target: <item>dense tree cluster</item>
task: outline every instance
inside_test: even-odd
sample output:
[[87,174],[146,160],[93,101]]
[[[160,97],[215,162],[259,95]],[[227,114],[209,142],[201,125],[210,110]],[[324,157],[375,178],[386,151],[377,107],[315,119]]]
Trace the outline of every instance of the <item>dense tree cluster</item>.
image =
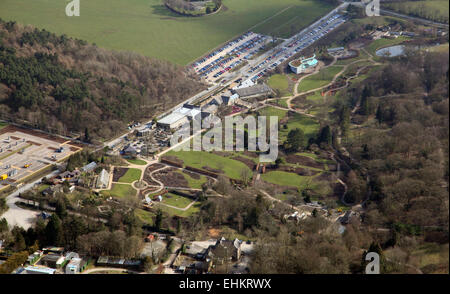
[[175,66],[167,62],[152,59],[128,52],[118,52],[110,51],[64,36],[57,36],[49,32],[19,25],[12,22],[0,22],[0,118],[26,124],[57,133],[67,135],[74,133],[81,134],[88,130],[91,138],[109,138],[124,129],[127,124],[135,120],[150,119],[158,112],[172,106],[200,90],[204,86],[194,77],[189,75],[183,68]]
[[[352,96],[362,97],[358,112],[366,119],[374,118],[378,124],[366,130],[358,139],[351,140],[350,151],[367,171],[367,179],[358,179],[358,174],[350,175],[348,183],[353,193],[353,200],[359,201],[369,197],[369,210],[365,219],[368,224],[377,225],[390,225],[398,231],[413,234],[419,234],[424,231],[437,230],[448,236],[448,181],[449,177],[448,146],[449,127],[448,106],[448,57],[447,53],[419,53],[406,56],[392,61],[388,65],[373,73],[363,84],[349,91],[349,107],[358,106]],[[365,189],[366,181],[369,189]]]

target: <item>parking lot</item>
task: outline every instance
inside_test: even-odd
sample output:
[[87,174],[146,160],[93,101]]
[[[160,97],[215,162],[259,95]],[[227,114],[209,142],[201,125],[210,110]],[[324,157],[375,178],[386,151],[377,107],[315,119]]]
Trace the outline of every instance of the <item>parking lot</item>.
[[37,133],[32,135],[30,131],[21,131],[10,126],[7,131],[3,131],[0,135],[0,174],[3,178],[1,184],[7,184],[11,182],[17,182],[49,165],[54,164],[81,149],[82,148],[71,144],[71,141],[59,140],[53,140],[44,135]]
[[228,43],[224,46],[196,62],[193,66],[194,69],[197,73],[208,81],[216,81],[224,74],[246,61],[250,59],[270,41],[270,37],[250,32],[249,32]]
[[244,73],[245,78],[250,78],[254,83],[268,71],[276,67],[289,59],[299,52],[318,40],[345,22],[345,17],[337,13],[335,13],[318,23],[315,27],[298,34],[289,39],[282,48],[278,48],[270,55],[263,60],[263,61],[249,69],[247,73]]

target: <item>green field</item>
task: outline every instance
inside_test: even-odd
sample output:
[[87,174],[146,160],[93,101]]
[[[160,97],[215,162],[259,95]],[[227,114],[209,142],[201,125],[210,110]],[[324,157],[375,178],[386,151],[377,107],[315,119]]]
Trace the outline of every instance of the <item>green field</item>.
[[141,209],[135,209],[134,214],[145,224],[151,226],[153,225],[153,219],[155,215],[154,213]]
[[[283,141],[287,136],[288,132],[292,130],[298,128],[302,129],[306,137],[310,138],[315,136],[319,130],[319,123],[312,118],[296,113],[292,114],[287,123],[287,129],[280,127],[279,136],[279,140]],[[288,111],[279,109],[272,107],[267,107],[259,110],[260,115],[265,116],[278,116],[280,120],[287,115]]]
[[325,86],[331,82],[335,75],[339,73],[342,69],[342,66],[331,66],[321,70],[317,73],[307,77],[301,81],[298,87],[298,91],[299,93]]
[[268,80],[268,85],[273,89],[277,91],[280,95],[280,97],[282,97],[290,95],[289,88],[288,77],[284,75],[278,74],[276,74],[271,76]]
[[1,129],[7,126],[9,124],[2,122],[0,122],[0,129]]
[[188,199],[188,198],[170,193],[169,193],[165,195],[164,194],[162,203],[176,207],[182,209],[186,207],[191,203],[192,203],[192,200]]
[[65,7],[68,1],[56,0],[1,0],[0,5],[0,17],[7,21],[12,20],[26,25],[30,24],[58,34],[64,34],[91,42],[106,48],[118,50],[134,51],[147,56],[168,60],[181,65],[185,65],[192,62],[199,57],[229,40],[249,30],[284,37],[290,35],[292,31],[298,31],[332,9],[332,6],[323,2],[314,0],[223,0],[224,8],[217,14],[200,17],[186,17],[170,12],[163,4],[162,0],[98,0],[80,1],[80,16],[69,17],[65,15]]
[[206,177],[202,175],[199,179],[195,179],[188,174],[186,173],[180,172],[188,182],[188,186],[191,188],[196,189],[201,189],[203,184],[207,182],[207,178]]
[[293,130],[297,128],[302,129],[305,135],[308,139],[316,136],[319,130],[320,126],[318,122],[312,118],[296,113],[291,117],[290,117],[287,125],[287,129],[282,128],[280,131],[280,139],[284,140],[287,136],[289,132],[289,131]]
[[162,210],[164,212],[170,215],[170,216],[174,216],[174,215],[182,217],[188,217],[196,213],[200,210],[201,203],[197,202],[190,207],[190,208],[185,211],[165,206],[165,205],[156,204],[158,208]]
[[261,179],[267,182],[282,186],[286,186],[297,187],[301,190],[308,186],[312,186],[312,177],[308,176],[302,176],[292,173],[281,171],[272,171],[261,175]]
[[128,162],[132,164],[139,165],[146,165],[147,163],[146,161],[138,159],[126,159],[127,161]]
[[131,168],[127,170],[127,172],[120,178],[119,178],[118,182],[123,183],[132,183],[140,179],[142,171],[138,169]]
[[325,99],[324,98],[321,93],[321,91],[316,91],[318,92],[314,92],[312,95],[308,95],[306,99],[308,100],[306,101],[315,102],[324,102]]
[[102,191],[102,194],[106,196],[110,196],[120,198],[131,198],[135,196],[136,195],[136,191],[131,185],[125,184],[113,184],[111,190],[107,191]]
[[227,176],[234,179],[240,179],[242,170],[246,169],[249,170],[249,169],[244,163],[228,158],[217,155],[212,153],[201,151],[170,151],[166,155],[175,156],[184,161],[184,166],[190,166],[201,169],[205,166],[215,169],[222,170],[225,174]]

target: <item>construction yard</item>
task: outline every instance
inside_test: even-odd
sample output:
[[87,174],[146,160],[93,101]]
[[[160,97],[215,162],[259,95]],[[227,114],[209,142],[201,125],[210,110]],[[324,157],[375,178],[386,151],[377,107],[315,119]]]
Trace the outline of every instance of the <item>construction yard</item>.
[[18,128],[13,126],[6,126],[0,130],[0,190],[9,185],[14,185],[19,183],[58,162],[62,161],[71,155],[83,149],[72,142],[61,138],[54,137],[38,132],[30,130]]

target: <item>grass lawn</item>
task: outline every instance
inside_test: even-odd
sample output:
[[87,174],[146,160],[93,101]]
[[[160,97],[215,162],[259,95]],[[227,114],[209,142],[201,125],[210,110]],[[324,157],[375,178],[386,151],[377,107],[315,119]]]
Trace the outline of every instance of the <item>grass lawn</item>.
[[279,93],[281,98],[282,97],[287,96],[291,94],[289,91],[289,86],[288,79],[285,75],[277,74],[276,74],[271,76],[268,80],[268,85]]
[[5,21],[13,20],[23,24],[31,24],[55,33],[89,41],[103,47],[116,50],[134,51],[147,56],[168,60],[181,65],[186,65],[221,44],[249,30],[286,37],[292,33],[297,32],[331,10],[333,6],[322,1],[304,0],[223,0],[224,8],[217,14],[200,17],[184,17],[169,11],[163,4],[163,0],[100,0],[80,1],[80,17],[69,17],[65,15],[65,7],[69,1],[43,0],[1,0],[0,5],[0,17]]
[[260,116],[265,116],[269,117],[272,116],[276,116],[280,119],[284,118],[287,115],[288,111],[289,110],[284,110],[272,107],[268,106],[270,107],[265,107],[259,110],[258,111]]
[[307,138],[315,137],[319,131],[320,125],[315,119],[296,113],[290,117],[287,126],[287,130],[282,127],[279,133],[279,139],[284,140],[287,136],[290,131],[297,128],[301,129],[304,133]]
[[134,212],[137,217],[145,224],[151,226],[153,225],[153,219],[155,215],[154,213],[141,209],[136,209]]
[[[283,126],[279,131],[279,140],[283,141],[287,136],[290,130],[298,128],[302,129],[305,134],[308,138],[315,136],[319,130],[320,124],[314,119],[297,113],[293,113],[295,114],[291,115],[287,123],[287,130]],[[276,116],[280,119],[284,118],[287,115],[288,111],[268,106],[264,108],[259,110],[259,114],[262,116]]]
[[0,122],[0,129],[1,129],[7,126],[8,124],[4,122]]
[[127,161],[128,162],[132,164],[139,165],[146,165],[147,163],[146,161],[138,159],[126,159]]
[[324,98],[321,93],[321,91],[316,91],[318,92],[314,92],[312,95],[308,95],[306,99],[308,101],[317,103],[324,102]]
[[231,178],[236,179],[241,179],[241,171],[245,169],[250,170],[244,163],[228,158],[217,155],[209,152],[201,151],[170,151],[166,155],[175,156],[184,161],[184,165],[202,169],[205,166],[216,169],[224,171],[225,175]]
[[162,203],[183,209],[191,203],[192,203],[192,200],[188,198],[170,193],[169,193],[165,195],[164,194]]
[[107,191],[102,191],[101,193],[107,196],[115,197],[120,198],[130,198],[135,197],[136,193],[136,191],[131,185],[125,184],[113,184],[111,190]]
[[123,183],[131,183],[135,181],[140,179],[142,171],[138,169],[132,168],[131,168],[127,170],[127,172],[120,178],[119,178],[118,182]]
[[298,91],[299,93],[322,87],[330,83],[336,74],[340,72],[342,70],[342,66],[331,66],[321,70],[317,73],[313,75],[307,77],[301,81],[298,87]]
[[282,107],[288,108],[287,100],[289,99],[279,99],[281,100],[276,100],[278,101],[278,105]]
[[157,204],[156,204],[158,208],[159,208],[164,212],[170,215],[171,216],[188,217],[198,212],[200,209],[201,204],[198,202],[197,202],[193,204],[188,210],[184,211],[177,209],[171,208],[163,205]]
[[296,187],[302,190],[309,186],[311,188],[313,188],[314,184],[311,176],[301,176],[297,174],[281,171],[272,171],[261,175],[261,179],[267,182],[278,185],[283,186],[287,186]]
[[180,171],[179,171],[184,177],[188,182],[189,187],[195,189],[201,189],[203,184],[207,182],[207,179],[204,175],[200,176],[200,179],[196,179],[192,178],[189,174],[184,173]]

